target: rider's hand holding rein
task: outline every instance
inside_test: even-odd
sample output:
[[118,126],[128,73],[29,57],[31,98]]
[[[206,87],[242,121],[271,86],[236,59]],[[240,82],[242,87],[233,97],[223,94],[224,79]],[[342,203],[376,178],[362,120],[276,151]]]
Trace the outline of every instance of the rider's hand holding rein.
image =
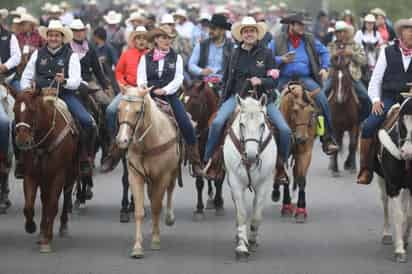
[[372,113],[375,115],[382,115],[383,113],[383,109],[384,105],[383,102],[379,101],[377,101],[373,103],[372,109]]
[[57,82],[61,84],[64,83],[65,79],[64,77],[64,73],[56,73],[55,80]]

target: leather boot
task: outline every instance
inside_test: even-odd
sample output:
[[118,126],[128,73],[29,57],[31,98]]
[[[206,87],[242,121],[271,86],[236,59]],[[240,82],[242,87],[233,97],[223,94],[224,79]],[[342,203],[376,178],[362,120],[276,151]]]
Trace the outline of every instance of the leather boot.
[[373,172],[372,167],[373,169],[374,149],[374,139],[372,138],[361,138],[360,145],[360,170],[358,175],[357,182],[359,184],[367,185],[371,183],[373,176]]
[[125,153],[125,150],[119,148],[115,142],[113,142],[110,148],[108,155],[103,159],[101,167],[101,171],[102,173],[106,173],[112,171],[118,164]]
[[278,158],[276,162],[276,172],[274,182],[276,184],[287,184],[289,181],[289,179],[285,169],[285,165],[284,160],[279,157]]
[[339,150],[339,148],[336,143],[330,135],[325,135],[326,136],[322,136],[320,139],[322,143],[322,148],[323,152],[327,155],[331,155],[335,153]]
[[80,175],[81,177],[92,176],[93,172],[93,166],[92,162],[94,157],[93,157],[96,135],[96,130],[94,126],[93,128],[89,129],[84,129],[82,133],[80,133],[80,139],[81,145],[80,143],[81,148],[80,155]]
[[187,145],[187,150],[188,159],[190,162],[191,163],[193,172],[195,176],[202,176],[203,172],[201,165],[201,161],[199,151],[198,143],[197,143],[193,145]]

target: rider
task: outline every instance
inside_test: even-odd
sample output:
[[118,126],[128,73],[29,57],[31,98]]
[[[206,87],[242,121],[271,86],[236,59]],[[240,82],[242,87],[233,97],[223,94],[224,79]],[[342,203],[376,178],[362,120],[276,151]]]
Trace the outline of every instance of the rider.
[[396,34],[392,23],[386,15],[385,11],[379,8],[375,8],[370,11],[371,15],[372,14],[376,17],[376,21],[377,29],[381,36],[384,44],[388,44],[396,38]]
[[166,26],[160,26],[150,32],[149,40],[153,41],[155,47],[140,59],[137,74],[137,82],[139,86],[147,86],[152,88],[151,92],[153,96],[162,98],[168,101],[175,115],[177,122],[188,147],[188,157],[192,164],[194,174],[197,175],[201,174],[201,165],[196,135],[192,124],[186,112],[182,103],[179,99],[176,93],[183,83],[183,64],[182,57],[171,48],[172,39],[176,36],[170,27]]
[[326,130],[325,135],[321,138],[323,151],[328,155],[332,154],[338,150],[338,148],[333,139],[331,116],[327,98],[321,89],[322,82],[328,78],[328,72],[330,61],[328,50],[322,43],[309,34],[305,32],[304,16],[301,13],[284,18],[281,22],[288,25],[286,33],[281,33],[271,42],[269,46],[274,54],[276,62],[280,67],[280,77],[278,83],[278,89],[281,90],[291,79],[296,78],[302,81],[309,92],[316,93],[315,100],[317,104],[320,108],[325,118]]
[[117,59],[118,59],[126,43],[124,38],[125,34],[125,30],[124,29],[120,24],[122,20],[122,14],[118,13],[117,12],[112,10],[107,13],[107,15],[104,15],[103,18],[107,25],[105,26],[107,42],[111,44],[114,48],[116,51]]
[[[81,75],[81,66],[79,56],[72,51],[69,44],[72,40],[73,34],[69,28],[63,26],[61,22],[57,20],[51,20],[48,27],[40,27],[39,32],[42,38],[46,40],[46,45],[33,53],[22,75],[21,84],[22,90],[32,88],[33,82],[36,89],[40,89],[51,87],[55,82],[62,86],[59,97],[67,104],[68,108],[74,117],[79,121],[82,128],[80,136],[82,152],[82,158],[80,161],[80,169],[81,175],[89,175],[91,170],[90,161],[86,155],[89,150],[93,145],[93,137],[95,133],[95,123],[93,119],[76,96],[75,92],[79,87],[82,80]],[[16,174],[21,176],[21,172]]]
[[373,162],[375,150],[373,145],[376,132],[383,122],[388,111],[394,104],[398,102],[400,92],[409,91],[408,83],[412,83],[412,19],[400,19],[394,27],[399,38],[393,45],[389,46],[382,50],[379,57],[369,85],[368,93],[373,103],[372,112],[363,125],[360,147],[360,171],[357,180],[357,184],[369,184],[373,176]]
[[[141,58],[147,51],[147,31],[145,27],[139,25],[135,31],[130,34],[128,45],[130,46],[127,50],[123,52],[116,67],[115,75],[121,90],[122,91],[129,87],[133,87],[137,86],[137,71],[139,62]],[[113,139],[116,134],[117,113],[122,93],[119,93],[112,101],[106,110],[106,121],[109,132]],[[124,153],[118,147],[114,141],[112,143],[109,154],[103,161],[101,170],[104,172],[108,172],[115,168]]]
[[231,25],[223,15],[213,15],[209,25],[209,38],[197,44],[196,45],[189,60],[189,71],[194,75],[202,79],[217,79],[212,82],[221,82],[226,67],[230,58],[230,55],[233,48],[233,43],[225,37],[226,30],[230,30]]
[[251,17],[244,17],[241,22],[236,23],[232,28],[232,35],[241,44],[232,52],[228,66],[226,68],[223,80],[223,92],[222,103],[215,118],[212,123],[210,129],[204,157],[204,161],[208,166],[218,142],[226,122],[231,116],[235,110],[236,106],[236,102],[235,95],[241,92],[247,80],[251,82],[252,86],[262,90],[268,94],[267,114],[271,122],[275,125],[279,132],[279,145],[280,156],[277,162],[277,177],[281,180],[286,180],[286,175],[284,168],[284,164],[287,160],[290,146],[291,131],[279,110],[274,104],[275,98],[272,91],[275,87],[275,82],[273,78],[277,78],[278,71],[274,69],[275,65],[271,56],[271,51],[267,49],[260,42],[266,32],[266,24],[262,22],[258,23]]
[[[337,21],[335,27],[335,32],[336,40],[332,42],[328,45],[329,52],[332,60],[335,58],[350,58],[349,69],[352,79],[352,83],[360,102],[360,121],[362,122],[369,116],[371,109],[371,103],[366,88],[361,80],[362,75],[361,66],[366,64],[367,60],[362,46],[353,41],[353,28],[344,21]],[[323,91],[328,96],[332,86],[332,79],[330,78],[324,82]],[[331,71],[335,70],[333,62],[332,63]]]
[[16,35],[19,42],[20,47],[24,54],[28,53],[32,53],[34,50],[38,49],[43,46],[44,42],[37,31],[36,27],[39,23],[38,20],[29,14],[23,14],[19,19],[21,26],[21,32]]

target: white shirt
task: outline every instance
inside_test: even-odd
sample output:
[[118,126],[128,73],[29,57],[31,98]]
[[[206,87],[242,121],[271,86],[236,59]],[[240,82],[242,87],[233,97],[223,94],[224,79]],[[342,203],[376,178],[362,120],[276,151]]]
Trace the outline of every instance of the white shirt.
[[10,44],[10,58],[7,60],[0,60],[2,64],[4,63],[8,70],[12,69],[16,67],[20,64],[21,60],[21,52],[19,44],[17,39],[15,35],[13,34],[11,35]]
[[68,12],[64,13],[61,17],[60,15],[60,20],[64,26],[70,26],[71,24],[74,20],[75,19],[73,13],[71,12]]
[[[66,78],[67,83],[63,88],[70,90],[77,90],[80,85],[82,80],[81,75],[81,66],[79,57],[76,53],[72,53],[69,61],[68,72],[68,78]],[[27,89],[32,87],[32,83],[35,78],[35,67],[38,53],[37,49],[32,55],[23,72],[20,83],[22,90]]]
[[[177,55],[176,67],[174,79],[172,81],[162,88],[166,93],[166,95],[171,95],[177,92],[181,86],[184,78],[183,73],[183,61],[180,55]],[[140,60],[138,67],[137,74],[137,82],[138,86],[147,86],[148,80],[147,81],[146,64],[146,59],[147,55],[144,55]],[[159,67],[159,77],[161,77],[163,71],[164,63],[164,59],[158,61]]]
[[376,32],[376,36],[374,32],[369,32],[363,33],[362,30],[358,30],[355,35],[354,37],[354,41],[362,46],[364,41],[366,43],[371,43],[373,44],[377,42],[380,44],[383,44],[383,41],[379,32],[377,30]]
[[[373,104],[374,103],[378,101],[381,101],[381,91],[383,78],[385,71],[387,67],[387,62],[385,52],[385,50],[381,50],[380,54],[377,61],[375,68],[372,74],[368,89],[368,94]],[[406,57],[402,54],[402,60],[405,72],[408,68],[411,62],[412,56]]]

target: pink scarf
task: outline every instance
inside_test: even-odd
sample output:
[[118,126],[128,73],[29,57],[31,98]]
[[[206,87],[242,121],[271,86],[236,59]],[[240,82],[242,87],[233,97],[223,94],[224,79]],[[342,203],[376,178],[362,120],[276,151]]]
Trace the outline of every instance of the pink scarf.
[[412,55],[412,48],[410,48],[406,47],[406,46],[403,41],[399,39],[399,46],[403,55],[403,56],[407,57],[411,57]]
[[73,41],[70,42],[73,52],[77,53],[80,59],[81,59],[86,55],[89,50],[89,46],[87,41],[85,39],[82,44],[77,43]]
[[170,51],[162,51],[156,48],[155,47],[153,57],[153,61],[157,62],[158,61],[164,59],[165,57],[169,52]]

